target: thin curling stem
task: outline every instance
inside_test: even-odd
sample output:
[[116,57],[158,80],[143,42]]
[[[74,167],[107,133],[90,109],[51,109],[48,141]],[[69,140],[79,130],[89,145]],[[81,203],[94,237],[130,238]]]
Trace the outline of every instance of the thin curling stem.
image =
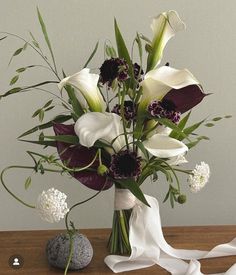
[[25,202],[14,194],[14,193],[10,191],[10,190],[6,185],[4,181],[3,176],[6,171],[10,169],[16,168],[23,169],[30,169],[34,170],[35,168],[36,167],[28,166],[18,166],[14,165],[16,166],[11,166],[7,167],[1,172],[0,179],[3,186],[10,195],[12,196],[21,203],[26,206],[30,208],[34,208],[36,207]]

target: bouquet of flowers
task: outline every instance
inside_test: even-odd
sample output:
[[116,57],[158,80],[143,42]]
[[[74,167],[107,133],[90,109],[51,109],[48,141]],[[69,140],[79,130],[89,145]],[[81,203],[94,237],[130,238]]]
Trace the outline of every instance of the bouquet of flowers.
[[[16,70],[17,74],[10,80],[11,89],[0,96],[2,100],[8,96],[36,90],[49,93],[52,98],[34,112],[33,117],[39,117],[40,124],[28,130],[19,136],[20,141],[41,145],[45,151],[50,147],[55,148],[56,152],[52,154],[32,152],[27,152],[33,161],[33,166],[11,166],[4,169],[1,175],[2,184],[11,195],[26,206],[38,209],[42,218],[50,222],[56,222],[65,217],[67,232],[74,232],[75,228],[73,223],[68,224],[68,215],[71,209],[80,204],[76,204],[69,209],[65,201],[66,195],[53,188],[43,192],[38,198],[36,206],[31,205],[18,198],[6,185],[4,181],[4,173],[10,168],[30,169],[37,173],[55,172],[70,175],[87,187],[97,191],[93,197],[110,188],[115,187],[115,205],[111,235],[109,241],[109,249],[112,254],[128,254],[132,253],[129,236],[129,220],[132,213],[132,208],[137,204],[151,207],[150,202],[140,189],[142,185],[149,176],[153,182],[157,180],[160,173],[165,175],[169,188],[164,200],[169,200],[173,208],[175,203],[183,204],[186,200],[186,195],[181,193],[181,184],[178,178],[178,173],[184,173],[188,175],[188,181],[191,191],[197,192],[205,185],[209,178],[210,173],[209,166],[203,161],[192,170],[180,168],[181,164],[188,162],[185,157],[188,151],[202,140],[208,140],[206,136],[199,135],[196,131],[201,125],[210,127],[222,117],[214,117],[211,121],[204,119],[189,126],[190,111],[201,102],[207,94],[203,92],[202,84],[186,69],[174,69],[168,63],[160,65],[166,43],[178,32],[186,28],[176,11],[164,12],[152,20],[151,27],[153,34],[151,39],[138,32],[134,38],[130,55],[116,20],[114,22],[116,49],[108,42],[104,43],[105,59],[93,72],[88,66],[98,49],[98,42],[85,65],[78,72],[69,76],[62,69],[62,74],[59,73],[45,24],[38,9],[38,17],[50,56],[47,56],[32,33],[29,41],[14,34],[4,33],[1,41],[12,35],[23,42],[23,46],[15,51],[11,60],[29,48],[42,57],[44,64],[38,65],[31,64]],[[55,80],[41,82],[26,86],[16,86],[21,74],[35,67],[50,70]],[[44,122],[44,114],[55,108],[55,102],[59,102],[64,110],[49,121]],[[34,133],[38,133],[38,139],[34,140],[25,137]],[[31,176],[25,180],[25,187],[29,188],[31,181]],[[54,131],[54,135],[46,134],[49,129]],[[48,87],[54,85],[53,92]],[[136,50],[137,60],[133,57]]]

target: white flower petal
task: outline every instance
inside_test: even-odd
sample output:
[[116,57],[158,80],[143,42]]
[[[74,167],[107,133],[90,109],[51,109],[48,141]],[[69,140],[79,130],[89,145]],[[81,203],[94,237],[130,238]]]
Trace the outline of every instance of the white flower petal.
[[191,85],[195,84],[199,84],[199,81],[193,76],[191,72],[186,69],[180,70],[175,69],[168,66],[163,66],[157,69],[149,71],[145,76],[143,81],[139,84],[143,87],[143,95],[141,101],[145,100],[150,102],[152,100],[159,100],[163,98],[171,89],[179,89]]
[[168,160],[167,161],[168,164],[172,166],[180,165],[186,163],[188,163],[187,159],[184,157],[184,154],[180,154],[182,155],[179,155],[175,157],[173,157]]
[[[106,105],[100,92],[97,86],[99,78],[99,75],[90,73],[90,71],[88,68],[84,68],[79,72],[71,76],[64,78],[58,85],[58,86],[60,90],[67,84],[68,84],[74,87],[77,91],[76,96],[81,103],[81,98],[77,93],[81,93],[86,100],[91,110],[100,112],[105,111]],[[83,106],[84,102],[82,102]]]
[[167,135],[156,134],[147,140],[143,142],[145,148],[153,155],[162,158],[169,158],[177,156],[183,154],[188,151],[188,147],[182,142],[170,137],[166,136]]
[[150,69],[154,68],[159,64],[162,57],[165,46],[169,40],[171,38],[178,32],[185,29],[186,27],[184,23],[180,18],[177,12],[172,10],[171,11],[165,12],[153,19],[151,26],[152,31],[154,36],[153,35],[152,45],[153,51],[150,58],[148,66],[149,70]]
[[80,144],[84,146],[89,147],[93,146],[97,140],[102,140],[107,142],[110,144],[116,138],[113,144],[114,150],[119,151],[125,144],[125,140],[124,135],[120,135],[123,133],[123,126],[121,121],[121,117],[116,114],[112,113],[108,113],[90,112],[92,113],[87,113],[81,116],[77,121],[74,128],[76,133],[80,140]]

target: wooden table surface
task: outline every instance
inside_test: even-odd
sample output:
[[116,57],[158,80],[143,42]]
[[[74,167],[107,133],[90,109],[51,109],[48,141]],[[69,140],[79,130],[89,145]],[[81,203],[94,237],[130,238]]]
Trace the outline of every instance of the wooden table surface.
[[[44,275],[63,274],[63,271],[50,267],[47,263],[45,252],[46,241],[62,231],[56,230],[50,230],[48,231],[8,231],[0,232],[0,275],[16,274],[23,275]],[[216,245],[231,241],[236,235],[236,226],[198,226],[196,227],[169,227],[163,228],[164,234],[168,243],[177,248],[209,250]],[[87,229],[80,232],[87,236],[91,242],[94,249],[94,257],[88,267],[81,271],[77,272],[71,272],[68,274],[91,274],[95,275],[106,274],[114,274],[104,263],[103,259],[108,253],[106,249],[106,245],[109,235],[110,229]],[[225,257],[205,260],[201,260],[203,273],[217,273],[225,271],[236,262],[236,256]],[[169,273],[157,266],[145,269],[121,273],[121,274],[140,275],[149,274],[168,275]],[[16,270],[11,268],[8,264],[9,258],[15,254],[21,255],[24,259],[24,264],[22,268]]]

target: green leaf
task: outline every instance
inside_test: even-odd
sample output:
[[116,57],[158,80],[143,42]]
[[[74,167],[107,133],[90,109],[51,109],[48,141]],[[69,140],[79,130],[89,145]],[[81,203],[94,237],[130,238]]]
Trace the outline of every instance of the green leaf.
[[37,11],[38,17],[41,27],[45,40],[50,52],[53,62],[55,70],[56,71],[57,71],[56,66],[55,60],[51,45],[47,32],[46,26],[44,22],[38,7],[37,6]]
[[138,184],[132,179],[127,179],[120,181],[115,181],[118,183],[123,187],[130,190],[131,193],[138,199],[146,205],[150,207],[150,206],[147,201],[145,197]]
[[107,45],[106,43],[105,48],[105,52],[107,56],[113,58],[117,57],[117,54],[113,46]]
[[41,109],[39,113],[39,121],[42,122],[44,118],[44,113],[45,113],[43,109]]
[[14,88],[13,88],[7,91],[5,94],[1,95],[0,96],[0,100],[2,97],[6,97],[6,96],[14,94],[19,92],[23,90],[22,89],[21,87],[16,87]]
[[77,145],[79,142],[79,138],[77,136],[71,135],[60,135],[56,136],[45,136],[45,139],[51,139],[57,141],[66,143],[73,144]]
[[137,32],[136,39],[135,40],[138,46],[139,53],[140,63],[142,63],[143,51],[142,46],[142,42],[140,37],[138,33]]
[[42,108],[38,109],[33,113],[32,118],[33,118],[39,115],[39,114],[42,109],[40,109]]
[[[190,135],[194,131],[202,125],[203,122],[204,124],[205,120],[205,119],[201,121],[197,123],[196,123],[191,126],[184,129],[183,132],[186,136]],[[181,136],[177,139],[182,140],[186,137],[185,136]]]
[[32,33],[33,32],[29,32],[29,33],[33,40],[32,42],[35,47],[39,49],[40,49],[39,43],[37,41]]
[[27,69],[23,67],[18,69],[17,68],[16,72],[19,73],[23,72]]
[[50,147],[56,147],[56,145],[55,141],[39,141],[29,140],[19,139],[19,141],[30,143],[34,144],[43,145],[47,147],[49,146]]
[[142,34],[138,35],[140,36],[140,38],[149,44],[153,43],[151,41],[151,40]]
[[27,49],[28,43],[27,41],[23,46],[23,48],[21,49],[26,50]]
[[174,131],[180,135],[178,136],[184,136],[182,137],[187,138],[187,134],[178,127],[178,125],[177,125],[170,120],[165,118],[155,118],[155,120],[156,120],[162,124],[172,129],[172,130],[176,130]]
[[4,97],[20,92],[26,92],[33,88],[34,88],[46,85],[46,84],[57,83],[59,82],[57,81],[46,81],[32,85],[23,87],[16,87],[12,89],[9,90],[2,95],[0,95],[0,100],[3,96]]
[[11,80],[10,83],[10,85],[11,85],[15,84],[18,80],[19,79],[19,75],[14,76]]
[[3,36],[5,37],[0,38],[0,41],[2,41],[7,38],[7,36]]
[[31,183],[32,182],[31,177],[28,177],[25,182],[24,187],[25,185],[25,190],[26,190],[30,187]]
[[116,19],[114,21],[115,34],[117,47],[119,57],[125,59],[129,66],[129,73],[131,77],[131,79],[134,79],[133,65],[128,51],[124,40],[119,29]]
[[225,118],[232,118],[232,115],[226,115]]
[[44,110],[46,112],[54,108],[56,106],[51,106],[47,108]]
[[8,64],[9,66],[10,64],[11,63],[13,58],[18,55],[23,51],[23,47],[20,48],[15,51],[10,59],[10,60]]
[[211,120],[213,121],[218,121],[222,119],[222,117],[216,117]]
[[76,96],[75,95],[74,89],[69,85],[67,85],[65,86],[65,90],[66,90],[71,101],[72,107],[77,119],[82,115],[84,114],[84,113],[83,109]]
[[210,127],[212,127],[216,125],[212,123],[207,123],[203,126]]
[[163,203],[167,201],[169,197],[170,193],[170,189],[169,189],[163,201]]
[[188,148],[189,149],[190,149],[196,146],[201,140],[197,140],[192,142],[186,144],[186,145]]
[[149,159],[149,156],[147,151],[144,146],[142,142],[138,141],[136,141],[136,144],[141,151],[144,155],[147,160]]
[[96,53],[98,48],[99,42],[97,42],[93,51],[87,61],[83,67],[84,68],[88,67],[87,66],[90,62]]
[[43,107],[44,108],[48,108],[46,107],[50,106],[53,101],[52,99],[48,101]]
[[[182,119],[181,120],[178,124],[179,131],[180,130],[182,131],[187,123],[187,122],[189,119],[191,112],[191,111]],[[173,130],[172,131],[169,136],[173,138],[174,138],[178,139],[179,135],[179,133],[177,131]]]

